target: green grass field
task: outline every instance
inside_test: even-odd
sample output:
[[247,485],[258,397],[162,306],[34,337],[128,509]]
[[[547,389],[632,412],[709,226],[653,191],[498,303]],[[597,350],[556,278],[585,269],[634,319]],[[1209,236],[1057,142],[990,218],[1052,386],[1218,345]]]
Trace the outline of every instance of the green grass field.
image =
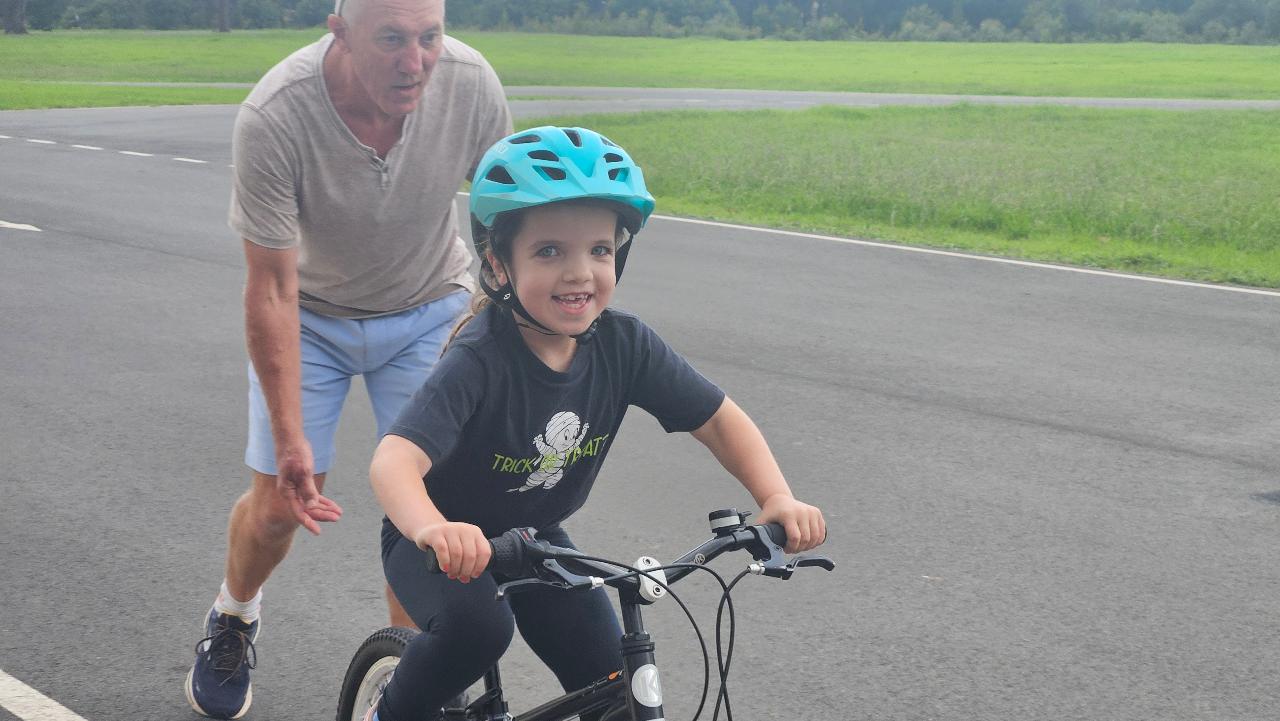
[[641,164],[663,213],[972,250],[995,254],[1221,282],[1280,287],[1280,118],[1277,113],[1122,111],[1052,107],[1016,108],[960,106],[947,108],[815,109],[807,111],[683,112],[556,118],[556,122],[594,127],[626,147]]
[[[704,113],[688,112],[558,119],[599,129],[629,148],[645,167],[662,212],[1200,279],[1280,288],[1280,112],[1228,111],[1179,112],[974,106],[945,108],[819,109],[801,112]],[[832,43],[581,37],[464,32],[463,38],[486,53],[507,84],[723,87],[1042,95],[1235,98],[1280,98],[1280,47],[903,43]],[[281,57],[318,36],[319,30],[247,32],[64,32],[0,37],[0,109],[238,102],[243,89],[98,86],[102,81],[252,82]]]
[[[507,85],[576,85],[834,90],[884,92],[1135,97],[1280,98],[1280,46],[1253,46],[1117,44],[1029,44],[731,41],[700,38],[664,39],[463,32],[459,36],[485,53]],[[233,32],[64,31],[0,37],[0,80],[252,82],[283,56],[319,36],[320,29]]]

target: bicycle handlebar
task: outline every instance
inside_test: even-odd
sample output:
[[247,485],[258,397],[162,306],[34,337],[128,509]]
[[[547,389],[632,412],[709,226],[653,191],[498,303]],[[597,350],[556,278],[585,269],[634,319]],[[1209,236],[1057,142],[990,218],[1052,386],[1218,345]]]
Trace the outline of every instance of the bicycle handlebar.
[[[536,538],[536,530],[531,528],[516,528],[490,540],[491,557],[487,570],[511,579],[539,579],[566,587],[592,585],[590,579],[595,576],[614,586],[633,586],[639,583],[626,567],[589,559],[577,550],[553,546]],[[756,561],[750,568],[755,573],[788,579],[797,567],[814,565],[833,570],[834,564],[827,558],[798,556],[788,564],[783,553],[787,540],[785,530],[778,522],[752,526],[738,526],[716,530],[715,536],[677,559],[666,574],[667,583],[671,584],[722,553],[744,549],[748,550]],[[434,549],[426,550],[428,572],[442,573]]]

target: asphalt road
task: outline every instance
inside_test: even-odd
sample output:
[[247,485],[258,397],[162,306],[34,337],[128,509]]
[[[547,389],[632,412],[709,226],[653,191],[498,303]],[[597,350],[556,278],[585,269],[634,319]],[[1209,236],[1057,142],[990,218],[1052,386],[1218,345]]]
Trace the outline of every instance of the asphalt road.
[[[1274,562],[1280,497],[1280,297],[1041,269],[657,218],[638,240],[617,303],[640,314],[755,416],[798,493],[827,511],[836,573],[810,571],[789,582],[752,578],[735,594],[740,626],[732,696],[740,719],[1260,720],[1276,716],[1280,574]],[[231,108],[0,112],[0,220],[43,230],[0,229],[0,669],[91,721],[193,718],[179,688],[222,569],[226,512],[247,481],[242,458],[246,385],[239,296],[244,276],[238,241],[225,226]],[[318,538],[302,538],[267,588],[252,719],[330,718],[344,666],[361,639],[384,621],[377,553],[378,517],[363,474],[374,441],[368,405],[359,391],[349,401],[330,489],[348,515]],[[626,423],[593,498],[569,526],[581,546],[604,555],[672,557],[704,538],[706,511],[750,502],[695,441],[663,432],[639,410]],[[702,676],[689,626],[669,603],[650,611],[672,719],[690,718]],[[515,711],[551,695],[551,676],[521,646],[504,666]],[[689,582],[687,594],[709,635],[715,605],[709,584]]]
[[[933,106],[960,104],[1002,105],[1007,106],[1050,105],[1105,108],[1138,108],[1172,110],[1229,109],[1280,109],[1280,99],[1260,99],[1139,98],[891,93],[791,90],[596,87],[588,86],[510,86],[505,89],[517,112],[527,114],[632,112],[650,110],[690,109],[716,110],[795,109],[824,105],[875,107],[890,105]],[[252,88],[253,83],[208,83],[107,81],[87,84],[116,86]]]

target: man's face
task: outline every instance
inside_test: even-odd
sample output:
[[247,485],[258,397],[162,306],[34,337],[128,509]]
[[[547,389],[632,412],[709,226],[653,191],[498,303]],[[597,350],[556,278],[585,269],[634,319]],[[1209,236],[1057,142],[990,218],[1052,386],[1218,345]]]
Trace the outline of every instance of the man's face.
[[443,48],[444,22],[444,0],[361,0],[362,4],[350,22],[339,21],[340,27],[334,29],[339,44],[349,55],[357,81],[377,110],[390,117],[402,117],[413,111],[420,100],[433,68]]

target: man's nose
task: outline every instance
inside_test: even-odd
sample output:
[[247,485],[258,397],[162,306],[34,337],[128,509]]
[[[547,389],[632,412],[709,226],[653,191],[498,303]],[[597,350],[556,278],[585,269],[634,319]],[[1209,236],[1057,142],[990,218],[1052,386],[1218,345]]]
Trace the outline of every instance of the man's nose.
[[417,75],[421,73],[423,68],[425,51],[417,42],[407,44],[406,49],[402,52],[397,60],[397,70],[403,74],[412,75]]

